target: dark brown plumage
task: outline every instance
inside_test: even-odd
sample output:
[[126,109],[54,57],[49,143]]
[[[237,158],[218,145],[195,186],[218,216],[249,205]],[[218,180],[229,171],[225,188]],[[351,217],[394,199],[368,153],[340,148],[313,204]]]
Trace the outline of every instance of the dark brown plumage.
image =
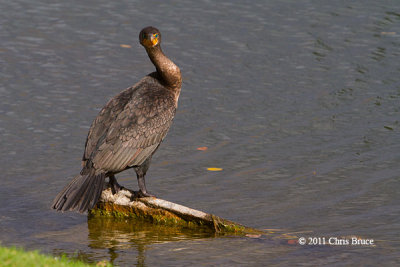
[[157,71],[146,76],[135,85],[126,89],[110,100],[100,112],[92,124],[87,137],[82,163],[83,167],[81,173],[74,178],[58,195],[53,202],[52,208],[63,211],[72,210],[83,212],[94,207],[98,200],[103,189],[105,177],[109,177],[114,192],[120,189],[114,175],[129,168],[134,168],[137,174],[140,197],[152,196],[147,191],[145,184],[145,176],[152,156],[166,135],[174,118],[182,82],[179,68],[163,54],[160,46],[161,36],[160,32],[154,27],[147,27],[142,30],[139,35],[140,42],[145,48],[150,59],[155,66]]

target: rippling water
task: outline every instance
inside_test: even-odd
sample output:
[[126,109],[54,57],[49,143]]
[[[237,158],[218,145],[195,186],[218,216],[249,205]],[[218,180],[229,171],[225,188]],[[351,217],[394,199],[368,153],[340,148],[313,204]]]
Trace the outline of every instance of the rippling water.
[[[0,239],[3,245],[15,245],[54,254],[66,253],[90,262],[106,259],[117,265],[185,265],[202,263],[206,265],[318,265],[331,264],[346,265],[399,263],[400,199],[400,113],[400,4],[397,0],[336,2],[306,1],[252,1],[237,3],[229,1],[83,1],[19,1],[0,2],[0,163],[2,184],[0,188]],[[276,228],[279,233],[294,233],[298,236],[337,237],[354,235],[375,240],[375,247],[290,245],[278,238],[216,237],[208,234],[118,221],[89,219],[85,216],[72,213],[58,214],[49,209],[52,199],[80,168],[80,161],[88,128],[97,113],[110,97],[134,83],[154,68],[137,39],[138,32],[147,25],[157,26],[163,34],[163,51],[181,67],[184,79],[179,109],[170,132],[155,156],[148,175],[148,187],[160,197],[260,229]],[[133,188],[137,187],[133,170],[118,175],[121,184]],[[206,167],[221,167],[223,172],[207,172]],[[201,146],[210,147],[207,151],[195,150]]]

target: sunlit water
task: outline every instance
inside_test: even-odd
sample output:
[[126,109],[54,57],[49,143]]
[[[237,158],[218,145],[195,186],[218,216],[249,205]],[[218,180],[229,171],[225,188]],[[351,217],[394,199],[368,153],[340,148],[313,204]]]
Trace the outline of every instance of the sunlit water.
[[[323,265],[396,264],[400,257],[400,183],[400,1],[322,1],[234,1],[61,1],[1,1],[0,8],[0,159],[1,176],[0,197],[0,239],[3,245],[16,245],[57,255],[63,253],[92,262],[106,259],[120,266],[143,265],[173,266],[199,264],[221,266],[242,265]],[[163,35],[163,50],[182,68],[183,86],[177,115],[167,138],[155,155],[147,178],[148,188],[161,198],[205,211],[259,229],[276,229],[280,233],[293,233],[299,237],[340,237],[354,235],[375,240],[375,246],[309,246],[291,245],[279,238],[217,237],[209,234],[140,224],[131,221],[93,220],[76,213],[56,213],[49,209],[51,201],[73,175],[80,171],[80,161],[88,128],[99,110],[108,99],[154,69],[137,37],[141,28],[150,25],[158,27]],[[119,183],[131,188],[137,187],[133,170],[118,174]],[[207,167],[223,168],[222,172],[208,172]],[[195,148],[208,146],[205,152]]]

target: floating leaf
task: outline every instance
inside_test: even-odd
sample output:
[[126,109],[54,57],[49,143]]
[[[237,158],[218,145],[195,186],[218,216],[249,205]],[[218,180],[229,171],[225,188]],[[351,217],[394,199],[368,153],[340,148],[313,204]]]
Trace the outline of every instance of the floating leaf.
[[121,44],[120,47],[125,48],[131,48],[131,45],[123,44]]
[[389,130],[393,131],[393,128],[388,126],[384,126],[384,128]]
[[295,240],[291,239],[293,240],[288,240],[288,244],[293,245],[297,244],[298,242],[299,241]]
[[204,151],[208,149],[208,147],[204,147],[206,146],[202,147],[198,147],[197,150]]
[[215,167],[211,167],[206,169],[209,171],[221,171],[224,169]]

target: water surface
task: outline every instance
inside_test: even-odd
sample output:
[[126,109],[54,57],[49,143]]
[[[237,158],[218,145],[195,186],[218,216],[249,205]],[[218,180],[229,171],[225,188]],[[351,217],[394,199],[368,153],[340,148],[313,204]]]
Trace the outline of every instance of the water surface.
[[[237,265],[341,265],[399,263],[400,199],[398,192],[400,187],[400,113],[400,4],[396,1],[353,1],[349,2],[293,1],[244,1],[240,3],[203,1],[71,1],[63,2],[18,0],[1,2],[0,7],[0,159],[1,176],[0,199],[0,239],[3,245],[16,245],[57,255],[63,252],[91,263],[105,259],[121,266],[142,265],[174,266],[196,264],[224,266]],[[93,119],[107,100],[154,69],[137,37],[141,28],[150,25],[158,27],[163,33],[163,51],[182,68],[183,85],[178,112],[168,136],[155,155],[147,177],[148,188],[161,198],[208,212],[258,229],[276,229],[280,233],[294,233],[298,236],[336,237],[353,235],[376,240],[376,246],[370,247],[288,245],[286,240],[265,236],[259,238],[237,237],[217,237],[209,234],[117,221],[92,221],[83,215],[72,213],[55,213],[49,209],[51,201],[73,175],[79,172],[86,134]],[[133,189],[137,187],[134,171],[127,171],[117,176],[120,183]],[[207,172],[206,167],[223,167],[223,172]],[[195,150],[203,146],[209,147],[207,151]]]

